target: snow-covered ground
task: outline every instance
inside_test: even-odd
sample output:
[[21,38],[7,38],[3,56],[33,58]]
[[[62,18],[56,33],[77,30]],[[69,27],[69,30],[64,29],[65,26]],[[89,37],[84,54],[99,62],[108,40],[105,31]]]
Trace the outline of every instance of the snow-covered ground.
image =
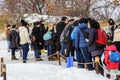
[[[25,64],[22,63],[22,60],[20,56],[19,52],[16,52],[16,56],[20,59],[17,61],[12,61],[10,58],[11,54],[7,52],[7,42],[5,41],[0,41],[0,57],[4,57],[4,60],[7,67],[7,80],[108,80],[107,78],[100,75],[101,74],[96,74],[96,72],[94,71],[89,71],[85,69],[81,69],[76,67],[76,63],[74,63],[74,67],[70,68],[66,68],[66,66],[65,61],[64,63],[63,61],[61,66],[58,65],[58,61],[46,61],[48,60],[44,57],[43,59],[45,60],[36,62],[34,59],[34,52],[32,51],[30,51],[28,55],[28,59],[29,59],[27,63]],[[2,80],[1,76],[0,79],[1,80]],[[42,54],[45,55],[47,54]]]

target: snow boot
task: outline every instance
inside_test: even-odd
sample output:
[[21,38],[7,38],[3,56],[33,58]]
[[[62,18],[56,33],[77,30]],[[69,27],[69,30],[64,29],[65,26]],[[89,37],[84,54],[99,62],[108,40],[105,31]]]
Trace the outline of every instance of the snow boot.
[[17,60],[19,59],[14,56],[12,56],[12,60]]

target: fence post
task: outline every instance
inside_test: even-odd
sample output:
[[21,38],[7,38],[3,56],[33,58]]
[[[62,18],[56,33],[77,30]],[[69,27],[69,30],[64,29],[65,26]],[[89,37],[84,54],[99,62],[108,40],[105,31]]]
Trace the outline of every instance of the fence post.
[[99,65],[97,61],[95,64],[95,68],[97,75],[99,72]]
[[0,74],[1,72],[0,76],[2,76],[2,66],[4,62],[3,58],[4,57],[0,58]]
[[6,65],[4,63],[2,66],[2,74],[3,80],[7,80],[6,75]]
[[61,65],[60,54],[58,50],[57,52],[57,56],[59,64],[60,65]]
[[99,62],[100,58],[98,56],[96,57],[95,58],[95,68],[97,75],[99,72]]
[[59,55],[58,53],[58,57],[59,65],[61,65],[60,53]]
[[88,68],[88,64],[85,63],[84,65],[86,70]]

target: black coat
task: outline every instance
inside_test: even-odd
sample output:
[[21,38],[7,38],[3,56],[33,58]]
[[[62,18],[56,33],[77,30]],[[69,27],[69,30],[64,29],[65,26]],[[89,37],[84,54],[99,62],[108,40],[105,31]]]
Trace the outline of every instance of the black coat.
[[56,29],[57,33],[56,31],[57,39],[60,40],[60,36],[66,25],[66,23],[62,21],[60,22],[56,25]]
[[43,34],[40,30],[40,27],[34,27],[32,30],[32,34],[35,38],[35,41],[33,43],[34,49],[42,49],[44,46]]
[[11,30],[10,35],[10,49],[19,49],[20,45],[20,38],[18,32],[15,30]]

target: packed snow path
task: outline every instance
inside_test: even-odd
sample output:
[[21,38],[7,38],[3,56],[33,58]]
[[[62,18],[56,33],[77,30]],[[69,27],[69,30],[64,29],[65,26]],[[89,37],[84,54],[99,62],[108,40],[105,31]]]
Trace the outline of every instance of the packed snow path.
[[[95,74],[97,73],[94,71],[89,71],[85,69],[80,69],[76,67],[76,63],[75,63],[73,68],[66,68],[66,65],[64,61],[62,64],[62,66],[60,66],[58,65],[58,61],[47,61],[47,59],[46,58],[42,58],[45,60],[41,61],[35,61],[34,58],[34,52],[32,51],[29,52],[28,57],[29,60],[28,61],[26,64],[22,63],[22,60],[20,56],[19,52],[16,52],[17,59],[18,58],[20,59],[17,61],[12,61],[10,58],[11,54],[7,52],[7,42],[5,41],[0,41],[0,57],[4,57],[4,61],[7,67],[7,80],[108,80],[108,79],[104,77],[99,74]],[[0,80],[2,79],[1,77]],[[45,53],[44,55],[46,55]]]

